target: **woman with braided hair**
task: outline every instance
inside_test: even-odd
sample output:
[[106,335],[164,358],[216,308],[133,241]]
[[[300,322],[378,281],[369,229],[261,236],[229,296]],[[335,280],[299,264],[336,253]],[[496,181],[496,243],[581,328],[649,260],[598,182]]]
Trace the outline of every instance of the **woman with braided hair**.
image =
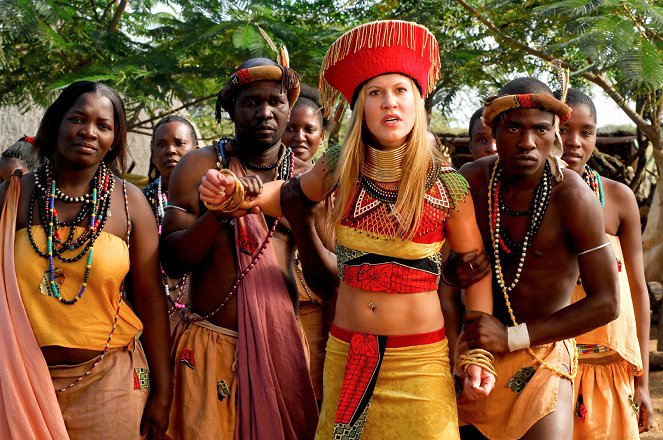
[[[335,230],[340,285],[333,324],[327,346],[324,376],[324,398],[316,438],[384,439],[389,438],[458,438],[456,403],[441,306],[438,294],[440,267],[439,251],[446,238],[455,252],[483,251],[483,244],[474,216],[474,210],[467,183],[458,173],[441,160],[428,141],[424,98],[432,91],[439,76],[439,51],[436,39],[426,28],[415,23],[393,20],[367,23],[344,34],[331,46],[325,58],[320,86],[327,114],[341,97],[353,108],[351,125],[343,146],[329,148],[312,170],[291,181],[311,202],[329,200],[331,224]],[[267,182],[258,198],[243,200],[244,187],[230,174],[209,170],[200,187],[200,199],[211,209],[230,211],[257,206],[270,215],[281,216],[280,193],[283,182]],[[488,395],[495,381],[490,353],[479,349],[462,354],[459,368],[466,377],[465,390],[470,399]],[[466,289],[466,308],[492,314],[490,278],[486,277]]]

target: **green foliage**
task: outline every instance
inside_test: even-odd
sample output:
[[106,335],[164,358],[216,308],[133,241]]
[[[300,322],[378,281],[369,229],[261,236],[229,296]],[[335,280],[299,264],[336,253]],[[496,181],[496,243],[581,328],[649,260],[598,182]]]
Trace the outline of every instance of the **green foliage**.
[[206,138],[225,133],[225,129],[216,129],[211,116],[214,98],[228,77],[243,60],[255,56],[276,57],[258,31],[258,26],[268,33],[278,46],[287,45],[292,67],[302,74],[303,81],[316,86],[321,62],[328,47],[343,32],[360,23],[377,19],[395,18],[420,22],[436,34],[440,43],[443,77],[427,104],[447,112],[454,97],[471,90],[478,95],[470,100],[475,105],[506,81],[517,76],[534,75],[550,81],[553,70],[542,55],[563,59],[573,68],[572,85],[582,87],[600,75],[613,90],[613,99],[621,98],[638,102],[638,110],[653,128],[660,125],[663,82],[663,6],[644,0],[476,0],[468,2],[476,11],[475,17],[461,1],[418,0],[352,1],[316,0],[173,0],[128,2],[124,0],[0,0],[0,104],[48,105],[58,90],[77,79],[101,80],[117,88],[125,96],[131,128],[145,130],[166,113],[184,107],[203,128]]
[[116,88],[124,97],[131,129],[149,128],[155,121],[175,108],[191,107],[192,113],[201,117],[203,122],[212,113],[213,99],[230,75],[243,60],[255,56],[276,57],[257,30],[257,25],[265,29],[278,45],[284,44],[289,48],[292,66],[302,73],[305,81],[316,84],[320,62],[328,46],[346,27],[357,23],[352,19],[368,8],[368,2],[355,2],[346,7],[338,8],[333,1],[239,1],[167,0],[159,3],[161,12],[153,13],[154,1],[131,2],[127,4],[126,0],[103,2],[96,0],[4,0],[0,12],[0,105],[17,104],[25,107],[33,105],[46,106],[53,100],[57,92],[71,82],[79,80],[103,81]]

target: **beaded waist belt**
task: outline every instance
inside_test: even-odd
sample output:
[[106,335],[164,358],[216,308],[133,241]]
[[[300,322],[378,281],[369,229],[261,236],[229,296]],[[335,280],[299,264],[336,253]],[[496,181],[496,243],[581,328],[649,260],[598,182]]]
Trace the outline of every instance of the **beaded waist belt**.
[[577,344],[578,354],[581,355],[605,353],[612,351],[609,347],[601,344]]

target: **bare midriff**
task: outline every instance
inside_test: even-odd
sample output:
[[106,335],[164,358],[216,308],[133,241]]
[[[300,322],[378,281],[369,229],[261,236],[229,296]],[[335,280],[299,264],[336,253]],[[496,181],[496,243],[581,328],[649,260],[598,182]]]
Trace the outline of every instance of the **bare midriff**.
[[440,329],[445,325],[437,290],[433,291],[411,294],[400,294],[364,291],[350,286],[342,281],[339,289],[334,322],[337,326],[350,331],[380,335],[408,335],[432,332]]
[[43,346],[41,350],[48,366],[60,365],[74,365],[86,362],[101,354],[102,352],[93,350],[81,349],[56,346]]

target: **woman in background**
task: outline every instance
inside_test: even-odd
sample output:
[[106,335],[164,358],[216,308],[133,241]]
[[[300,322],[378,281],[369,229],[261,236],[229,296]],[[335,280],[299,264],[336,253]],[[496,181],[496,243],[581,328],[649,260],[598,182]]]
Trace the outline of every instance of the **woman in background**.
[[[153,181],[144,188],[143,192],[151,207],[157,222],[158,230],[160,235],[165,211],[168,206],[168,189],[171,174],[183,155],[198,147],[198,141],[194,127],[187,119],[176,115],[171,115],[160,120],[156,125],[153,133],[150,165],[156,175]],[[170,279],[162,269],[161,274],[163,288],[168,304],[168,313],[171,332],[180,320],[180,315],[189,304],[188,289],[189,274],[185,274],[180,279]]]

